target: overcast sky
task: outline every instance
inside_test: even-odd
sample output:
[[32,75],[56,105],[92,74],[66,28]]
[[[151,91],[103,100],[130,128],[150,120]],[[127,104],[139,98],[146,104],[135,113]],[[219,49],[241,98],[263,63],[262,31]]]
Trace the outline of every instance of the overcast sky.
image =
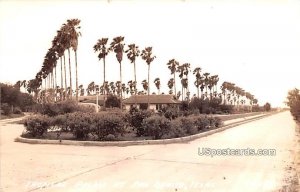
[[[175,58],[181,63],[191,63],[192,68],[201,67],[203,72],[220,75],[220,86],[223,81],[230,81],[255,95],[261,104],[269,101],[274,106],[281,106],[289,89],[300,86],[300,1],[295,0],[287,1],[182,1],[144,1],[131,0],[117,1],[75,1],[71,0],[51,1],[16,1],[0,0],[0,60],[1,70],[0,81],[14,83],[19,80],[28,80],[34,78],[36,73],[40,70],[44,57],[56,32],[67,19],[76,18],[81,19],[81,30],[82,36],[79,40],[78,57],[79,83],[85,86],[92,81],[99,84],[103,81],[102,72],[103,66],[92,49],[98,38],[107,37],[111,40],[115,36],[125,36],[125,44],[136,43],[141,48],[152,46],[153,52],[157,57],[151,65],[151,92],[155,91],[153,80],[160,76],[163,92],[168,93],[167,82],[171,76],[166,64],[170,59]],[[107,81],[116,81],[119,77],[118,64],[113,53],[107,57]],[[141,89],[140,82],[147,78],[147,65],[140,57],[137,61],[138,83]],[[123,69],[123,83],[133,79],[133,66],[124,56]],[[191,74],[190,79],[190,89],[192,93],[196,93],[193,83],[195,79]]]

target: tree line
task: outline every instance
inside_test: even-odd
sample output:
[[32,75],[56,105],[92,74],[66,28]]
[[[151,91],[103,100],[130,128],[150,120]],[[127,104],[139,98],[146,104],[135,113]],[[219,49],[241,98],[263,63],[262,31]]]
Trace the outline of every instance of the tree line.
[[[93,47],[94,52],[97,53],[99,61],[102,61],[103,69],[103,80],[102,84],[98,85],[93,80],[86,88],[78,84],[77,61],[77,57],[78,39],[81,35],[80,30],[80,19],[71,19],[62,25],[53,39],[51,48],[46,53],[41,69],[36,75],[34,79],[27,81],[19,81],[15,84],[26,87],[27,91],[34,94],[38,102],[54,102],[69,99],[73,99],[73,95],[78,102],[78,96],[89,95],[102,94],[106,100],[107,95],[116,95],[120,100],[120,104],[122,107],[122,100],[130,95],[150,94],[150,67],[156,56],[153,55],[153,50],[151,46],[146,47],[142,50],[134,43],[126,45],[123,36],[114,37],[109,44],[109,38],[106,37],[98,39]],[[224,81],[218,91],[219,75],[212,75],[207,72],[202,72],[202,68],[198,67],[191,69],[190,63],[179,63],[176,59],[172,58],[166,64],[171,76],[167,83],[169,90],[168,94],[174,95],[175,98],[184,101],[189,101],[195,97],[203,99],[211,100],[215,98],[221,99],[224,105],[243,105],[247,103],[250,105],[258,103],[258,100],[249,92],[231,82]],[[119,80],[115,82],[108,82],[106,71],[106,58],[110,53],[114,54],[119,65]],[[144,90],[137,90],[136,60],[139,56],[144,61],[148,69],[148,73],[147,78],[140,82]],[[123,82],[122,75],[122,65],[124,53],[133,65],[133,79],[127,82],[127,84]],[[72,51],[74,53],[74,57],[76,85],[74,90],[72,83],[72,66],[70,56]],[[193,84],[197,94],[191,95],[189,73],[194,74],[195,80]],[[160,78],[156,77],[153,82],[157,90],[157,94],[160,94],[161,85]],[[60,72],[60,83],[57,82],[58,69]],[[178,82],[181,86],[181,90],[176,90]],[[68,70],[66,64],[66,57],[68,57]]]

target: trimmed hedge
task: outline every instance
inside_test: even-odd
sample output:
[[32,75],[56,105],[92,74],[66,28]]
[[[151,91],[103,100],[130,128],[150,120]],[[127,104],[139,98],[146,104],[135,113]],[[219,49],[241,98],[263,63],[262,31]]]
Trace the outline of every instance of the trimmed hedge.
[[137,137],[143,136],[147,137],[151,137],[154,139],[169,138],[173,138],[196,134],[205,129],[219,127],[222,123],[220,118],[209,116],[197,115],[183,116],[170,120],[164,116],[154,115],[148,111],[133,111],[127,114],[113,112],[115,113],[91,113],[77,112],[64,114],[51,117],[44,115],[37,115],[27,118],[24,122],[27,134],[33,137],[41,137],[48,131],[55,131],[57,135],[58,140],[63,132],[71,133],[76,140],[120,140],[119,137],[124,135],[127,131],[126,127],[132,127]]

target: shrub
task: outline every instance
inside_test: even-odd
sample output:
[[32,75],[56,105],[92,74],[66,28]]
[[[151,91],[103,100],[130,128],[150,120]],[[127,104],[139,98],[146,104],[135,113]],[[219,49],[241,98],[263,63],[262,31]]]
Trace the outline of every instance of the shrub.
[[118,135],[123,134],[125,131],[125,127],[123,121],[123,120],[120,116],[113,114],[94,114],[93,120],[91,128],[91,134],[97,136],[98,140],[109,139],[109,138],[112,139],[112,138],[113,137],[108,135],[113,135],[115,139]]
[[127,122],[133,127],[136,132],[137,136],[143,136],[145,133],[144,127],[142,126],[143,120],[151,116],[152,113],[150,111],[142,110],[131,110],[129,114],[126,115]]
[[170,130],[168,136],[168,138],[174,138],[186,136],[186,132],[183,128],[183,125],[181,120],[179,119],[175,119],[170,122]]
[[196,126],[195,125],[193,117],[182,117],[178,118],[181,122],[183,130],[185,130],[185,133],[188,135],[196,134],[198,131]]
[[168,119],[170,120],[173,119],[177,118],[179,115],[179,111],[177,107],[167,107],[169,108],[165,109],[164,116]]
[[180,106],[180,110],[183,111],[188,111],[189,105],[188,101],[181,101]]
[[52,118],[51,119],[51,123],[49,123],[53,126],[49,128],[53,131],[57,131],[57,138],[59,138],[62,132],[66,132],[70,131],[68,129],[67,115],[63,114],[65,115],[59,115]]
[[196,116],[198,117],[194,117],[194,123],[196,127],[198,130],[198,131],[203,130],[207,128],[209,128],[210,124],[210,123],[209,119],[205,116]]
[[147,117],[149,118],[144,119],[142,125],[145,131],[145,135],[153,137],[153,139],[158,139],[162,138],[162,136],[169,133],[170,129],[170,122],[167,118],[160,116],[154,115],[156,116]]
[[219,106],[221,111],[224,113],[232,113],[233,111],[233,105],[221,105]]
[[4,115],[10,115],[12,111],[11,112],[11,107],[6,103],[1,103],[1,110],[2,110]]
[[66,120],[67,118],[66,124],[67,122],[66,126],[71,133],[73,134],[76,139],[81,140],[86,140],[88,137],[89,132],[90,134],[90,127],[92,123],[92,114],[77,112],[73,113],[66,114]]
[[89,106],[81,105],[79,105],[76,101],[72,100],[68,100],[59,102],[55,103],[51,103],[39,104],[36,106],[36,111],[44,115],[47,115],[51,117],[56,116],[62,114],[77,112],[83,112],[88,113],[95,112],[94,108]]
[[109,108],[116,107],[120,107],[120,100],[117,96],[113,95],[109,95],[106,100],[105,102],[105,106]]
[[50,120],[47,116],[41,115],[35,115],[37,116],[30,117],[26,119],[25,118],[24,124],[27,133],[34,137],[39,137],[43,135],[47,131],[51,124],[50,125]]
[[22,114],[22,109],[21,111],[20,107],[16,107],[13,109],[13,113],[16,114]]

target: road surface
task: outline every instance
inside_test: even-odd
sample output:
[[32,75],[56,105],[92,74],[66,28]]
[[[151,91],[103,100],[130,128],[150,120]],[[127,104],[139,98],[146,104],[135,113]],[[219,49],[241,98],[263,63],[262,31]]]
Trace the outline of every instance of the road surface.
[[[292,174],[291,168],[294,156],[293,151],[296,145],[295,132],[295,124],[289,112],[284,112],[249,123],[187,143],[179,144],[133,146],[121,147],[105,147],[27,144],[14,142],[14,138],[20,135],[24,129],[22,125],[1,122],[1,189],[6,192],[36,191],[40,192],[51,191],[229,191],[244,191],[277,191],[288,184],[287,178]],[[276,149],[276,156],[226,156],[217,155],[213,157],[199,154],[201,148],[222,149]]]

